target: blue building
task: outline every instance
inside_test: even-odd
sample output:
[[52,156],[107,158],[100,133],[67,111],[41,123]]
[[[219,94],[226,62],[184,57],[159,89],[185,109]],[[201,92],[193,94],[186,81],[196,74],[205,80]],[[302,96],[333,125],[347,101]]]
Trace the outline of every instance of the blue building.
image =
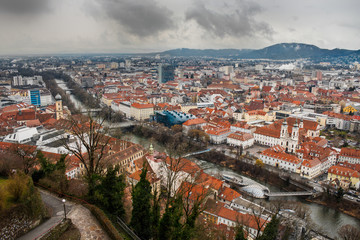
[[40,90],[32,90],[28,91],[30,92],[30,100],[31,104],[37,106],[41,106],[41,103]]
[[159,83],[165,83],[169,81],[173,81],[174,80],[174,76],[175,66],[173,65],[159,65],[158,74],[158,79]]
[[159,123],[161,123],[168,127],[179,124],[180,125],[190,119],[194,119],[196,118],[194,115],[181,112],[164,110],[165,111],[159,111],[155,112],[154,120]]

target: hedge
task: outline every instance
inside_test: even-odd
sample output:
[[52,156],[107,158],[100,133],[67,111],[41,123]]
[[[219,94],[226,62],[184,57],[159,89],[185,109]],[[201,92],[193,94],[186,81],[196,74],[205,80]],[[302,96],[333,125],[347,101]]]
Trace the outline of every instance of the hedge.
[[86,206],[96,218],[104,229],[111,239],[116,240],[123,240],[122,236],[120,234],[109,219],[101,209],[93,205],[85,204],[84,203],[85,208]]
[[52,229],[46,234],[42,237],[40,238],[43,240],[55,240],[59,239],[59,238],[69,227],[72,223],[70,219],[67,218],[62,222]]

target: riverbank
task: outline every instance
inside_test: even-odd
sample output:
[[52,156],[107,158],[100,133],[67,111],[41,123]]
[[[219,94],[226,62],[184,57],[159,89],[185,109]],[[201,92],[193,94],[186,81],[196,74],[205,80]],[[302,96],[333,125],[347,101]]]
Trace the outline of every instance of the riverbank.
[[336,202],[336,200],[331,200],[333,199],[326,198],[326,200],[323,200],[321,196],[317,198],[309,198],[305,200],[312,203],[315,203],[332,209],[341,211],[341,212],[357,219],[360,220],[360,211],[359,204],[351,202],[351,201],[344,199],[343,198],[340,202]]
[[[267,183],[271,185],[279,188],[286,191],[300,191],[304,189],[302,189],[290,183],[290,178],[285,178],[285,180],[275,173],[268,171],[264,166],[251,164],[244,161],[238,160],[215,151],[211,151],[211,152],[199,155],[200,158],[204,160],[230,169],[238,173],[255,179],[261,182]],[[304,198],[306,201],[314,203],[340,211],[343,213],[360,220],[360,211],[359,204],[343,199],[338,203],[334,199],[327,197],[324,201],[321,196],[316,198],[309,198],[311,197]]]
[[[278,204],[275,202],[280,201],[289,206],[294,206],[301,211],[310,215],[308,215],[314,223],[319,223],[320,227],[327,236],[334,238],[338,237],[337,232],[343,226],[348,224],[353,226],[360,227],[360,221],[356,218],[344,213],[338,209],[330,208],[314,202],[306,201],[306,197],[293,196],[295,197],[262,199],[256,199],[248,198],[252,201],[266,205],[269,204]],[[194,156],[189,159],[195,162],[207,173],[214,176],[219,176],[223,174],[233,175],[233,176],[249,178],[266,186],[274,192],[283,191],[299,191],[295,188],[289,184],[291,180],[287,181],[286,174],[282,174],[282,180],[280,177],[268,179],[267,175],[257,177],[251,174],[252,170],[246,170],[246,165],[242,163],[247,162],[252,165],[252,163],[256,161],[250,157],[252,156],[243,155],[244,159],[235,164],[235,162],[226,164],[227,158],[222,157],[220,153],[210,154],[210,160],[213,158],[222,158],[223,163],[215,163],[215,161],[206,161],[199,155]],[[157,151],[164,152],[167,150],[166,145],[154,140],[149,142],[149,138],[133,134],[135,133],[128,132],[124,137],[130,139],[134,142],[142,145],[147,148],[152,144]],[[231,164],[244,166],[244,171],[238,171],[228,167],[228,164]],[[262,168],[268,171],[276,171],[263,164]],[[278,177],[279,173],[276,174]]]

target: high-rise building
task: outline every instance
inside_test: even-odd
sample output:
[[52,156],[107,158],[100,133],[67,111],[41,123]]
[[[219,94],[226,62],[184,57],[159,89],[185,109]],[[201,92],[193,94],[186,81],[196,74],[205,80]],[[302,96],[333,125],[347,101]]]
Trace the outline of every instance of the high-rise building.
[[169,81],[173,81],[174,79],[174,75],[175,67],[172,65],[159,65],[158,72],[158,81],[161,83],[165,83]]
[[130,59],[126,59],[125,62],[125,66],[126,68],[130,68],[131,66],[131,60]]
[[316,76],[317,80],[321,80],[320,81],[322,80],[322,72],[320,71],[316,71]]
[[31,104],[37,106],[41,106],[41,101],[40,90],[32,90],[28,91],[30,92],[30,100]]

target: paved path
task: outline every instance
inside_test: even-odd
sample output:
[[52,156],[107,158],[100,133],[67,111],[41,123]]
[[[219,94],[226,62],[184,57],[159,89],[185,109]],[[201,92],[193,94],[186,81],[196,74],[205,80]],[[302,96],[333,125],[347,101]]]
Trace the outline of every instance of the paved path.
[[96,240],[106,240],[110,239],[107,234],[103,230],[98,222],[88,209],[84,207],[81,205],[76,205],[73,209],[68,216],[72,221],[74,225],[78,228],[81,234],[81,240],[95,239]]
[[[51,218],[47,220],[40,225],[24,235],[21,237],[17,239],[22,240],[29,240],[38,239],[41,235],[45,233],[52,227],[61,221],[64,217],[64,210],[63,206],[62,199],[56,197],[45,191],[41,190],[40,189],[40,193],[44,203],[49,207],[51,208],[52,213]],[[73,204],[67,201],[66,206],[66,212],[68,213],[72,208]]]
[[[99,240],[108,240],[110,239],[107,234],[103,230],[98,222],[88,209],[81,205],[77,204],[67,201],[66,206],[67,217],[71,219],[73,224],[78,228],[81,234],[81,240],[86,240],[90,239]],[[18,239],[21,240],[33,240],[37,239],[48,231],[52,227],[56,225],[63,220],[64,216],[64,210],[62,200],[54,195],[45,191],[39,189],[42,198],[45,204],[51,208],[52,214],[51,218],[47,220],[43,223]]]

